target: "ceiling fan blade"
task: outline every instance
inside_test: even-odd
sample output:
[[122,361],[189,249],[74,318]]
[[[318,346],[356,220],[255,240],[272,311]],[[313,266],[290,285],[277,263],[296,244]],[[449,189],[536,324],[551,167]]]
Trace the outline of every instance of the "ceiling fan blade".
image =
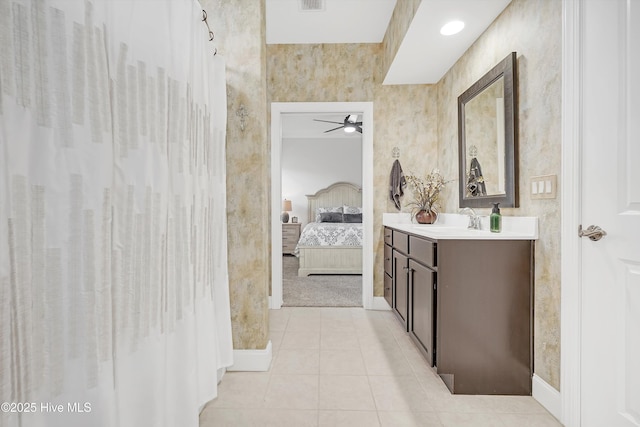
[[340,127],[336,127],[336,128],[325,131],[322,133],[327,133],[333,131],[344,128],[344,126],[338,126]]
[[356,131],[362,134],[362,127],[358,125],[356,127]]
[[344,119],[352,123],[356,123],[358,116],[357,114],[353,115],[349,115]]
[[328,121],[327,120],[313,119],[315,121],[330,123],[337,124],[343,124],[342,122]]

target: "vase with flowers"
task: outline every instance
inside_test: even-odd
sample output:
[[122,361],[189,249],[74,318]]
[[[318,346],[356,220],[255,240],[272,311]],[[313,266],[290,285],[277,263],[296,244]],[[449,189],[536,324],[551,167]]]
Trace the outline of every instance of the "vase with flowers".
[[418,223],[423,224],[433,224],[437,219],[437,208],[439,208],[438,202],[441,190],[443,189],[447,182],[437,169],[433,169],[431,173],[428,174],[424,177],[420,177],[414,174],[408,174],[405,178],[413,193],[414,199],[408,205],[412,207],[412,214]]

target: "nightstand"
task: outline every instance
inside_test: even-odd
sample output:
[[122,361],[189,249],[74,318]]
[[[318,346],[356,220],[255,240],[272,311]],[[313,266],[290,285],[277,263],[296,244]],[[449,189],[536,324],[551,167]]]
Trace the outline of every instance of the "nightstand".
[[301,223],[282,223],[282,254],[293,254],[299,239],[301,230]]

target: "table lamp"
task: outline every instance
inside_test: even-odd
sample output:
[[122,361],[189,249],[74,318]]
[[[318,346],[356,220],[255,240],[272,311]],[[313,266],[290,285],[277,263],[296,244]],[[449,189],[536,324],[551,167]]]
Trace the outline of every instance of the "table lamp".
[[281,219],[283,223],[288,223],[289,219],[289,211],[292,211],[292,205],[291,200],[284,199],[282,209],[283,211],[281,215]]

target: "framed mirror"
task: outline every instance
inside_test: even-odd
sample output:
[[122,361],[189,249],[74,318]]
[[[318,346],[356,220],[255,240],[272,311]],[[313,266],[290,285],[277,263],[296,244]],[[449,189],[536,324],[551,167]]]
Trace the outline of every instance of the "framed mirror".
[[514,51],[458,97],[459,183],[459,207],[491,207],[492,203],[499,202],[501,207],[518,207],[517,158],[517,101],[516,52]]

